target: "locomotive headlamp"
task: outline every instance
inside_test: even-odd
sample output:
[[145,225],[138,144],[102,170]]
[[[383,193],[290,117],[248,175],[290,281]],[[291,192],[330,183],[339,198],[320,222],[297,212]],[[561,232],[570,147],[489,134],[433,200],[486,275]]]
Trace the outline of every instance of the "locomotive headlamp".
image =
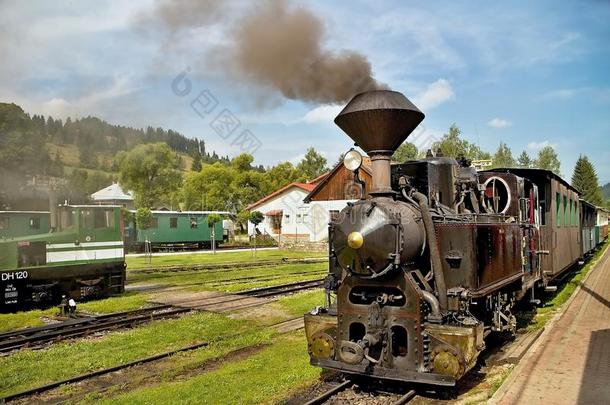
[[363,159],[361,154],[357,151],[351,148],[345,155],[343,161],[344,166],[350,171],[354,171],[360,168],[362,164]]
[[363,244],[364,243],[363,236],[360,232],[355,231],[348,234],[347,245],[353,249],[359,249]]

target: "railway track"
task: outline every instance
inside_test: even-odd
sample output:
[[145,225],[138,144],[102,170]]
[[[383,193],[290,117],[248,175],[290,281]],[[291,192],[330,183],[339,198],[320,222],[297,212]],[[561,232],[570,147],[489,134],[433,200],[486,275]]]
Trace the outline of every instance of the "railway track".
[[154,268],[142,268],[129,270],[129,273],[135,275],[141,274],[164,273],[191,272],[196,271],[213,271],[240,270],[248,268],[271,266],[277,266],[289,264],[306,264],[323,263],[328,261],[328,257],[315,257],[311,258],[288,258],[276,260],[262,260],[246,262],[237,262],[215,263],[180,266],[157,266]]
[[[353,381],[347,380],[339,384],[331,386],[327,390],[305,403],[305,405],[319,405],[327,403],[347,403],[357,401],[361,399],[364,401],[373,393],[378,393],[375,391],[361,391],[356,389],[357,386]],[[402,405],[406,404],[416,397],[417,394],[415,390],[410,390],[405,393],[398,393],[382,391],[381,393],[385,396],[383,403],[395,405]],[[347,397],[341,398],[341,395],[345,396],[344,392],[351,390],[349,400]]]
[[319,288],[323,286],[324,278],[303,281],[267,287],[253,289],[240,292],[236,295],[247,295],[252,297],[263,298],[275,296],[286,295],[292,293],[315,288]]
[[37,347],[67,339],[85,336],[98,332],[120,328],[131,327],[154,320],[177,316],[191,310],[187,308],[176,308],[169,305],[160,305],[136,310],[74,319],[60,323],[8,332],[0,334],[0,354],[6,353],[26,347]]

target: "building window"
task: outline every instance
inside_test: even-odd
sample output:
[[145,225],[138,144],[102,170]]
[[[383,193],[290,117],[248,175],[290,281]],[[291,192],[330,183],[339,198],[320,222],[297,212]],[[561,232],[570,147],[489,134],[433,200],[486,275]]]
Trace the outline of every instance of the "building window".
[[333,222],[337,222],[339,219],[340,215],[340,211],[338,210],[331,210],[329,211],[330,221]]
[[286,214],[284,215],[285,223],[290,223],[290,216],[289,214]]
[[5,230],[9,229],[10,221],[9,222],[10,218],[8,217],[0,217],[0,230]]
[[303,215],[303,223],[305,223],[305,224],[309,223],[309,214],[305,213]]
[[31,229],[40,229],[40,218],[36,217],[32,217],[29,222],[30,228]]
[[170,228],[177,228],[178,218],[176,217],[171,217],[170,220]]
[[303,218],[302,214],[297,214],[296,217],[296,221],[297,225],[299,223],[303,223]]

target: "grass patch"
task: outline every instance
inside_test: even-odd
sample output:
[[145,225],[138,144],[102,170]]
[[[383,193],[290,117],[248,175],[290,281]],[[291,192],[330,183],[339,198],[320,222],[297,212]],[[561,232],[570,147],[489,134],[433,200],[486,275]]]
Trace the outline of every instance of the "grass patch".
[[277,338],[273,345],[246,359],[226,364],[214,371],[202,374],[184,381],[163,383],[153,387],[136,390],[111,399],[107,398],[105,403],[138,404],[193,403],[225,404],[230,403],[248,404],[259,403],[270,403],[282,400],[300,388],[315,381],[321,373],[319,369],[309,365],[306,341],[302,333],[297,332]]
[[277,302],[273,303],[273,305],[279,305],[287,313],[294,317],[301,316],[308,312],[317,306],[321,306],[324,305],[324,292],[320,290],[316,290],[312,291],[308,291],[299,293],[293,295],[280,298]]
[[169,351],[200,342],[207,341],[221,342],[229,337],[239,338],[239,333],[250,345],[270,340],[271,332],[260,331],[249,321],[230,319],[222,315],[209,313],[198,313],[177,319],[157,321],[131,330],[110,333],[98,339],[59,343],[43,350],[24,350],[9,356],[0,358],[0,395],[5,395],[91,371],[130,362],[140,358]]
[[0,332],[4,332],[18,329],[41,326],[45,324],[42,319],[42,317],[50,317],[57,315],[58,311],[55,307],[50,309],[25,311],[21,312],[5,314],[0,314]]
[[134,292],[127,292],[122,295],[78,304],[77,310],[95,314],[103,314],[133,310],[141,308],[147,305],[148,295]]
[[131,273],[128,277],[130,283],[140,283],[179,286],[186,286],[193,291],[206,290],[211,290],[229,292],[241,291],[247,289],[280,284],[296,281],[313,279],[322,277],[327,271],[328,263],[315,263],[313,264],[289,264],[281,266],[242,269],[236,270],[206,270],[178,272],[162,272],[143,274]]
[[287,250],[275,250],[258,250],[256,259],[252,256],[252,252],[248,250],[237,252],[218,252],[217,254],[203,253],[199,253],[175,255],[153,256],[150,265],[145,257],[126,257],[127,266],[128,270],[143,268],[153,268],[163,266],[183,266],[205,264],[236,262],[251,262],[257,260],[279,260],[283,258],[301,258],[324,257],[328,255],[326,252],[303,252]]
[[607,250],[610,244],[607,242],[602,245],[588,262],[577,270],[571,275],[558,287],[557,291],[544,300],[544,305],[531,311],[526,312],[518,319],[519,323],[519,327],[525,327],[527,331],[540,330],[550,320],[559,309],[570,297],[574,292],[578,285],[580,285],[587,274],[597,263]]

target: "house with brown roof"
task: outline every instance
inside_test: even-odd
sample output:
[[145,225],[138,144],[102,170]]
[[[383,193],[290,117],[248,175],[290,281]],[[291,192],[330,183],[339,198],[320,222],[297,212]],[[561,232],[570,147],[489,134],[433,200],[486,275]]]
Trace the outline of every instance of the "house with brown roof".
[[345,168],[341,162],[334,167],[322,180],[318,182],[311,192],[305,197],[304,202],[310,206],[311,228],[315,236],[312,240],[319,241],[328,241],[328,224],[334,216],[339,214],[342,209],[350,202],[356,201],[369,193],[372,183],[371,163],[369,157],[364,157],[362,166],[359,171],[358,178],[356,178],[354,173]]
[[[259,211],[264,214],[265,219],[257,228],[259,232],[269,234],[282,243],[288,240],[304,242],[323,242],[328,241],[328,225],[333,215],[337,215],[348,203],[360,199],[363,193],[368,194],[372,181],[371,165],[369,158],[365,157],[359,173],[359,181],[355,177],[354,173],[346,169],[342,163],[337,164],[332,170],[307,183],[292,183],[250,205],[247,209],[251,211]],[[249,234],[254,234],[254,225],[249,223]]]
[[[325,177],[326,173],[306,183],[294,182],[287,185],[260,199],[247,207],[245,208],[250,211],[260,211],[265,217],[263,222],[256,227],[258,233],[267,234],[279,241],[289,239],[301,241],[308,241],[312,240],[312,232],[310,228],[311,220],[310,205],[304,202],[305,197],[315,188],[319,181]],[[251,236],[255,232],[253,223],[248,223],[248,232]]]

